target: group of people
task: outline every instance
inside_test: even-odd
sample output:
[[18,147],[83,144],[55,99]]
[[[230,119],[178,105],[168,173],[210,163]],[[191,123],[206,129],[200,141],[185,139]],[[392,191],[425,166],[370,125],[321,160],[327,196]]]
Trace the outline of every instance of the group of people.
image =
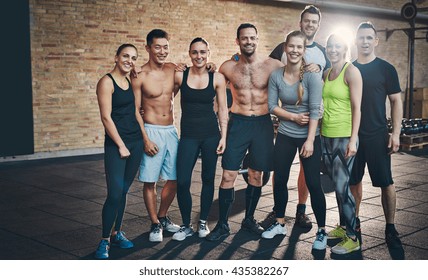
[[[396,196],[391,173],[391,153],[398,150],[402,114],[400,88],[397,72],[393,66],[375,55],[374,50],[378,43],[377,31],[370,22],[362,22],[357,29],[356,42],[359,57],[352,63],[348,57],[349,47],[340,34],[330,34],[325,48],[314,42],[314,37],[320,26],[321,14],[317,7],[310,5],[303,10],[300,17],[300,29],[288,33],[285,40],[267,58],[257,53],[258,31],[254,24],[244,23],[237,28],[236,42],[240,50],[239,54],[224,62],[216,72],[214,64],[208,62],[210,53],[209,43],[200,36],[191,41],[189,48],[191,67],[185,68],[167,61],[169,50],[168,33],[160,29],[151,30],[146,38],[149,61],[140,68],[135,65],[138,55],[136,47],[131,44],[122,44],[116,52],[114,69],[98,81],[97,93],[101,117],[106,132],[105,143],[105,168],[108,194],[102,210],[102,238],[95,253],[96,259],[108,259],[110,246],[130,249],[134,246],[121,229],[128,191],[138,171],[138,180],[143,182],[143,197],[151,221],[150,242],[162,242],[164,230],[174,233],[171,239],[181,241],[195,233],[191,220],[192,200],[190,192],[193,170],[199,156],[202,160],[200,207],[199,220],[196,230],[199,236],[210,241],[218,241],[230,235],[228,219],[235,198],[234,185],[244,158],[248,159],[248,183],[245,194],[245,214],[240,227],[269,240],[278,234],[286,235],[285,212],[288,200],[288,182],[291,166],[298,150],[300,161],[300,171],[298,183],[299,196],[295,224],[304,227],[313,227],[305,211],[309,193],[318,228],[313,245],[313,250],[326,250],[328,239],[342,239],[331,249],[334,254],[347,254],[360,249],[361,239],[359,209],[362,198],[362,178],[367,164],[373,185],[382,189],[382,203],[386,220],[385,238],[389,247],[403,248],[394,224]],[[328,233],[325,227],[326,203],[320,177],[321,163],[334,182],[339,212],[339,225]],[[274,207],[263,228],[254,216],[261,194],[263,172],[272,172]],[[211,232],[207,222],[215,190],[214,181],[217,162],[220,153],[223,172],[218,192],[219,211],[217,223]],[[181,133],[180,138],[174,125],[173,100],[179,90],[181,94]],[[176,195],[182,219],[181,227],[168,218],[168,210]],[[393,133],[388,135],[385,105],[386,97],[390,99]],[[156,184],[161,177],[166,182],[161,191],[159,209],[157,203]],[[277,116],[280,122],[275,140],[271,114]],[[226,87],[230,89],[233,101],[229,111],[226,92]]]

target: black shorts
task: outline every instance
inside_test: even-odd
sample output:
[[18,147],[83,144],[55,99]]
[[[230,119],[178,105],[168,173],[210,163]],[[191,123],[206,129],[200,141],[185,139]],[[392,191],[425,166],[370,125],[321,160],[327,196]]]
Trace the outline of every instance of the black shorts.
[[273,170],[274,130],[270,114],[261,116],[245,116],[231,113],[228,125],[227,142],[225,151],[222,157],[222,168],[226,170],[240,170],[244,158],[248,150],[249,163],[248,167],[254,170],[268,172]]
[[350,179],[350,185],[355,185],[360,182],[361,182],[365,172],[365,168],[366,162],[373,187],[387,187],[393,183],[391,168],[391,158],[388,147],[389,136],[388,132],[382,132],[370,137],[359,136],[359,147],[355,159]]

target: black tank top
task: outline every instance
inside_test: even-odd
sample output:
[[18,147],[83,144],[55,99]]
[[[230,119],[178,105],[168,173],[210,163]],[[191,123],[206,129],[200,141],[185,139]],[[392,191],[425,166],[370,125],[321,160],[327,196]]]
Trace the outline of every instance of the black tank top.
[[[110,73],[106,74],[112,79],[114,86],[114,91],[112,95],[112,108],[111,117],[117,129],[120,136],[125,143],[127,142],[136,141],[142,140],[142,135],[140,127],[135,115],[135,97],[129,80],[127,79],[129,86],[127,90],[124,90],[118,86]],[[114,141],[110,137],[106,132],[105,135],[105,143],[111,145],[115,145]]]
[[219,135],[219,128],[217,118],[214,109],[214,102],[216,94],[214,87],[214,73],[208,73],[209,77],[209,81],[208,86],[204,89],[194,89],[189,87],[187,83],[189,68],[184,71],[182,84],[180,88],[181,96],[181,107],[182,111],[181,124],[181,136],[192,138],[204,138]]

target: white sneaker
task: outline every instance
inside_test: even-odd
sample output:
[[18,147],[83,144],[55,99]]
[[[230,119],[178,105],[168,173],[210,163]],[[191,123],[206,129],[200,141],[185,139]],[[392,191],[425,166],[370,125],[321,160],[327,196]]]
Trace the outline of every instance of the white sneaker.
[[316,238],[313,244],[312,248],[316,250],[325,250],[327,246],[327,238],[328,240],[327,234],[324,229],[319,229],[316,235]]
[[286,224],[282,225],[277,222],[273,223],[268,229],[263,232],[261,236],[265,239],[271,239],[275,236],[279,234],[286,235],[287,233],[287,229],[285,225]]
[[161,224],[163,229],[169,231],[167,232],[175,233],[179,231],[181,227],[178,225],[172,222],[168,216],[161,218],[159,218],[159,220]]
[[162,232],[163,232],[161,224],[152,224],[151,229],[151,231],[149,235],[149,241],[152,242],[161,242],[163,241],[163,237]]
[[172,239],[178,241],[182,241],[187,237],[189,237],[193,235],[194,233],[193,229],[191,225],[190,226],[186,226],[182,225],[179,231],[173,234]]
[[200,221],[199,220],[198,226],[198,230],[199,236],[200,238],[204,238],[210,233],[210,229],[209,229],[207,224],[206,222],[204,223]]

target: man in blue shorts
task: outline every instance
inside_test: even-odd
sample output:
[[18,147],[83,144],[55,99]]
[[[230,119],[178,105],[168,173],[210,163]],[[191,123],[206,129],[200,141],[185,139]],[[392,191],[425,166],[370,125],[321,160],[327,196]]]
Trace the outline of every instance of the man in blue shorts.
[[[140,167],[138,180],[144,183],[143,190],[143,198],[152,223],[149,238],[150,242],[161,242],[163,238],[163,230],[175,233],[181,228],[172,222],[167,215],[168,210],[176,194],[176,164],[178,144],[178,134],[174,125],[173,104],[174,97],[178,90],[174,82],[175,64],[166,61],[169,51],[168,33],[159,29],[155,29],[148,33],[146,50],[149,54],[149,61],[143,65],[137,77],[132,80],[132,84],[136,100],[136,104],[140,104],[144,112],[143,118],[144,124],[142,131],[144,143],[144,152]],[[161,178],[166,181],[161,193],[161,203],[157,212],[157,202],[156,183]]]
[[238,61],[234,60],[229,60],[223,63],[219,70],[229,82],[233,98],[228,128],[226,149],[222,158],[223,173],[219,193],[219,221],[213,230],[206,238],[211,241],[219,240],[230,234],[228,218],[234,199],[234,183],[244,158],[248,152],[249,161],[248,176],[248,185],[246,189],[246,208],[245,215],[240,228],[260,235],[264,230],[254,218],[254,213],[261,194],[262,178],[263,172],[271,172],[273,165],[273,144],[274,133],[272,121],[268,109],[268,80],[272,71],[284,65],[279,61],[271,58],[258,55],[256,51],[258,43],[258,36],[256,27],[248,22],[238,26],[236,44],[239,45],[241,55]]
[[[391,249],[403,250],[399,236],[394,224],[396,205],[396,193],[391,170],[391,154],[398,151],[400,143],[400,134],[403,111],[402,106],[400,85],[396,69],[392,65],[376,56],[374,51],[379,41],[376,30],[370,22],[363,22],[358,26],[356,41],[358,52],[358,58],[353,64],[360,70],[363,81],[363,91],[361,107],[361,122],[359,130],[359,147],[355,159],[350,181],[352,192],[356,202],[357,225],[359,221],[359,209],[362,198],[362,181],[366,162],[373,187],[381,187],[381,200],[386,221],[385,237],[387,245]],[[391,105],[391,116],[393,123],[393,131],[389,136],[386,118],[386,96],[389,100]]]

